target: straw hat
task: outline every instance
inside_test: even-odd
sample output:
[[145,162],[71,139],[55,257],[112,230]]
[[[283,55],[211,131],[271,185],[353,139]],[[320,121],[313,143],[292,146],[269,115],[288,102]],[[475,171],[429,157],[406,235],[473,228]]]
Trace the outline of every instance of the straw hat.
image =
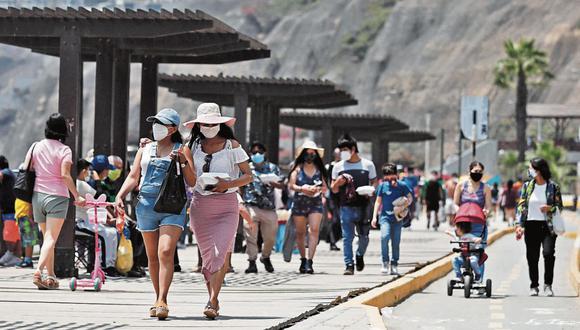
[[197,118],[187,122],[183,125],[191,129],[195,123],[210,124],[220,124],[224,123],[231,127],[235,124],[236,119],[232,117],[222,116],[220,110],[219,106],[215,103],[203,103],[198,106],[197,111]]
[[305,141],[302,146],[297,149],[297,155],[300,155],[304,149],[311,149],[315,150],[318,154],[320,158],[323,158],[324,154],[324,148],[321,148],[317,146],[315,142],[311,141]]

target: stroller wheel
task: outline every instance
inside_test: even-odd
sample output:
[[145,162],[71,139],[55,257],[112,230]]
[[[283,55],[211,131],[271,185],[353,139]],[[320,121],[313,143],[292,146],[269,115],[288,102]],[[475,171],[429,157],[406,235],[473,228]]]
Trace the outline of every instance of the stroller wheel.
[[69,285],[69,287],[71,291],[75,291],[77,287],[77,280],[74,276],[73,278],[71,278]]
[[96,292],[99,292],[100,291],[102,287],[102,283],[100,278],[97,277],[94,281],[94,283],[93,287]]
[[447,294],[448,296],[452,296],[453,292],[454,284],[455,286],[455,281],[451,280],[448,280],[447,285]]
[[485,289],[486,293],[486,297],[491,297],[492,293],[492,281],[491,279],[487,279],[486,281],[486,285]]
[[465,276],[464,279],[464,294],[465,298],[469,298],[471,294],[472,284],[472,277],[470,276]]

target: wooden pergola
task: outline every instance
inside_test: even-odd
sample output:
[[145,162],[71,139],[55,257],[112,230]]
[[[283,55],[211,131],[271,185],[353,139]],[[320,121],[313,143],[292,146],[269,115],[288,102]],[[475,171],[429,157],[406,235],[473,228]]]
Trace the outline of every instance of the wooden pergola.
[[385,134],[410,129],[407,124],[391,116],[379,114],[358,114],[318,112],[301,112],[283,112],[280,117],[280,122],[285,125],[310,130],[318,130],[322,131],[322,145],[327,151],[325,157],[327,161],[331,160],[332,152],[340,136],[345,133],[348,133],[358,140],[373,142],[372,147],[373,158],[376,164],[382,164],[388,153],[382,152],[381,146],[384,141]]
[[554,140],[561,143],[564,139],[564,133],[571,120],[576,119],[580,119],[580,105],[547,104],[531,103],[527,105],[527,118],[544,119],[550,119],[555,121],[555,136]]
[[297,108],[324,109],[356,105],[358,101],[348,93],[335,86],[332,82],[325,80],[314,80],[271,78],[217,76],[181,75],[159,75],[159,85],[165,87],[179,96],[202,102],[214,102],[223,106],[234,107],[237,120],[236,129],[236,134],[244,144],[248,142],[245,138],[247,134],[247,108],[251,106],[250,130],[249,141],[262,141],[270,151],[269,156],[271,161],[278,162],[278,153],[273,151],[279,150],[279,136],[280,108]]
[[[157,80],[159,63],[218,64],[270,57],[270,52],[266,46],[251,38],[239,33],[221,21],[201,11],[158,11],[102,9],[68,8],[0,8],[0,43],[29,48],[34,52],[60,57],[58,110],[69,120],[71,132],[68,143],[73,153],[73,159],[78,159],[82,148],[82,121],[83,61],[96,61],[96,71],[94,141],[95,153],[116,154],[125,159],[127,142],[130,71],[130,62],[142,62],[142,70],[140,136],[148,135],[149,127],[143,126],[144,118],[157,113]],[[58,275],[71,275],[73,270],[74,250],[73,242],[74,230],[74,210],[71,202],[68,218],[57,245]]]

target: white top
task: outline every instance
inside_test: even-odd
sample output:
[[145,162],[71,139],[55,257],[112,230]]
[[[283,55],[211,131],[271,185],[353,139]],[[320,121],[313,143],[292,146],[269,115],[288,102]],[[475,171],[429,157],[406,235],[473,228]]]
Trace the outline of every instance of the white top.
[[[152,142],[147,144],[143,147],[143,149],[142,156],[140,164],[141,169],[141,173],[139,187],[141,187],[144,179],[146,175],[149,163],[150,163],[151,157],[152,155],[156,155],[157,142]],[[155,158],[162,159],[171,160],[170,154],[166,155],[168,156],[162,157],[157,157]]]
[[545,214],[541,212],[541,206],[546,205],[547,203],[546,194],[546,190],[547,184],[541,185],[536,184],[532,193],[529,199],[528,208],[528,214],[527,221],[545,221],[546,219]]
[[[87,182],[80,180],[76,179],[76,187],[78,192],[80,196],[82,196],[84,199],[87,193],[93,196],[95,196],[96,192],[96,190],[90,186]],[[86,219],[87,215],[86,210],[87,212],[88,208],[78,207],[78,205],[75,209],[75,215],[77,219]]]
[[[238,164],[242,163],[250,159],[241,146],[234,148],[232,146],[232,142],[228,140],[224,149],[217,152],[213,153],[211,162],[209,172],[227,173],[233,181],[234,180],[240,177],[240,170]],[[205,162],[206,153],[202,149],[200,143],[194,143],[193,158],[197,176],[200,177],[203,173],[203,169]],[[219,194],[211,191],[205,191],[201,185],[196,184],[195,191],[203,195]],[[234,193],[239,189],[235,188],[231,188],[225,193]]]

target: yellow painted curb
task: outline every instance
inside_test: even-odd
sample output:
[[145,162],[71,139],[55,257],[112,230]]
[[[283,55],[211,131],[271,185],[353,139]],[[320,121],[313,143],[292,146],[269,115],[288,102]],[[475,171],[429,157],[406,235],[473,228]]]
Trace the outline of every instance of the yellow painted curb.
[[[575,288],[577,296],[580,296],[580,235],[576,235],[576,239],[574,245],[572,254],[570,262],[570,271],[569,269],[570,279],[573,287]],[[577,230],[580,232],[580,229]]]
[[[344,305],[351,307],[357,305],[361,305],[374,306],[379,314],[382,308],[396,305],[413,294],[422,290],[434,281],[444,276],[452,269],[451,262],[453,255],[451,254],[415,272],[406,275],[395,281],[384,286],[370,291],[352,300]],[[507,234],[514,232],[514,228],[506,228],[489,234],[488,241],[488,245],[490,245],[500,238]]]

